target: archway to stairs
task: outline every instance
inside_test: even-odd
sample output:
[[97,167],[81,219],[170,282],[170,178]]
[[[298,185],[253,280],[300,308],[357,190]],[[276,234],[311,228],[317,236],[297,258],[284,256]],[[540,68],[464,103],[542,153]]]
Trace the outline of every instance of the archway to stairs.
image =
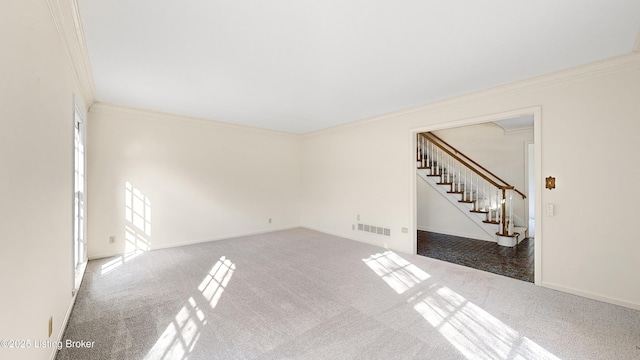
[[[451,163],[441,166],[418,163],[415,194],[416,224],[415,246],[417,254],[478,269],[529,282],[538,282],[541,262],[539,232],[535,232],[538,194],[541,183],[538,173],[540,167],[535,155],[539,156],[540,150],[534,147],[539,136],[540,111],[534,109],[469,120],[454,127],[441,126],[422,129],[416,132],[416,146],[420,148],[420,133],[428,132],[449,145],[453,156],[465,156],[503,179],[523,196],[499,198],[495,201],[510,201],[508,224],[515,225],[513,246],[503,246],[496,234],[503,225],[497,219],[501,215],[498,208],[495,215],[482,202],[488,201],[478,184],[462,196],[459,190],[463,185],[443,176],[438,176],[437,171],[446,173],[445,167],[451,168]],[[461,178],[473,178],[452,166]],[[457,174],[450,174],[451,178],[457,178]],[[440,150],[434,147],[434,154]]]

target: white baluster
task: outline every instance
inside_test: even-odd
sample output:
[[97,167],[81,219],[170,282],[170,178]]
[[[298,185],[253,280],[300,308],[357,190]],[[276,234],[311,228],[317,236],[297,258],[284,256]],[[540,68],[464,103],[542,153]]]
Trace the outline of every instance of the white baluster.
[[464,170],[464,182],[463,186],[465,187],[462,191],[462,199],[464,202],[466,195],[466,183],[467,179],[466,172],[466,167]]
[[[502,218],[501,214],[499,216],[499,231],[502,235],[503,233],[502,228],[503,230],[502,222]],[[500,194],[500,192],[498,192],[498,198],[500,199],[499,203],[501,204],[497,207],[501,210],[498,212],[501,213],[502,208],[502,203],[503,199],[501,199]]]
[[424,167],[425,165],[425,158],[424,137],[421,137],[421,144],[420,148],[421,156],[421,167]]
[[433,166],[434,160],[435,162],[434,158],[436,154],[435,153],[434,145],[435,144],[431,143],[431,155],[432,153],[430,168],[430,172],[433,176],[434,171]]
[[458,184],[456,190],[458,192],[462,191],[461,190],[463,175],[463,171],[462,166],[460,162],[458,162]]
[[491,187],[489,187],[489,221],[493,221],[493,216],[492,218],[491,214],[493,211],[493,191],[491,191]]
[[486,211],[487,209],[487,192],[486,188],[487,182],[485,182],[487,181],[483,182],[483,200],[484,198],[483,205],[483,211]]
[[431,154],[432,153],[430,169],[430,170],[433,175],[434,170],[433,165],[434,167],[435,159],[435,155],[436,157],[435,150],[435,146],[432,142],[431,144],[431,148],[432,148]]
[[463,200],[467,201],[467,197],[468,185],[467,187],[468,179],[468,172],[466,167],[465,169],[465,176],[464,185],[463,196]]
[[472,170],[469,174],[469,200],[473,201],[473,172]]
[[514,230],[513,217],[512,199],[513,197],[513,190],[510,190],[509,199],[509,204],[508,202],[509,210],[509,224],[508,231],[509,235],[512,235]]
[[428,139],[425,139],[425,148],[426,154],[425,167],[428,167],[431,155],[430,147],[430,143]]

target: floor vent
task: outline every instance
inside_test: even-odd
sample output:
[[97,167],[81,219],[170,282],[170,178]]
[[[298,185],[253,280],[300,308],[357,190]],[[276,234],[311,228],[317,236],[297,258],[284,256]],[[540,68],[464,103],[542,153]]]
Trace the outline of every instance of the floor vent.
[[362,224],[358,224],[358,230],[377,234],[386,236],[390,236],[390,229],[371,225]]

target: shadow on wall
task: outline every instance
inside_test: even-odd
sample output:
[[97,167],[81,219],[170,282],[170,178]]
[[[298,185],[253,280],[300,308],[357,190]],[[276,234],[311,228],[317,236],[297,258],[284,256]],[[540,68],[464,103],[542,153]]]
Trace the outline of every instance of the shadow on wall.
[[125,243],[124,254],[115,258],[102,266],[101,275],[105,275],[127,262],[133,259],[143,253],[150,250],[151,240],[151,202],[149,198],[127,181],[124,188],[125,202],[125,224],[124,235]]

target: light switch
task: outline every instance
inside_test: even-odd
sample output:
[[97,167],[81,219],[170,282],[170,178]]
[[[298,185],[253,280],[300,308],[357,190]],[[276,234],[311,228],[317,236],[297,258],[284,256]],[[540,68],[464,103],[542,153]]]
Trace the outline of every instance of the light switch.
[[549,203],[548,205],[547,203],[546,210],[547,216],[551,216],[550,217],[555,215],[555,205],[553,203]]

